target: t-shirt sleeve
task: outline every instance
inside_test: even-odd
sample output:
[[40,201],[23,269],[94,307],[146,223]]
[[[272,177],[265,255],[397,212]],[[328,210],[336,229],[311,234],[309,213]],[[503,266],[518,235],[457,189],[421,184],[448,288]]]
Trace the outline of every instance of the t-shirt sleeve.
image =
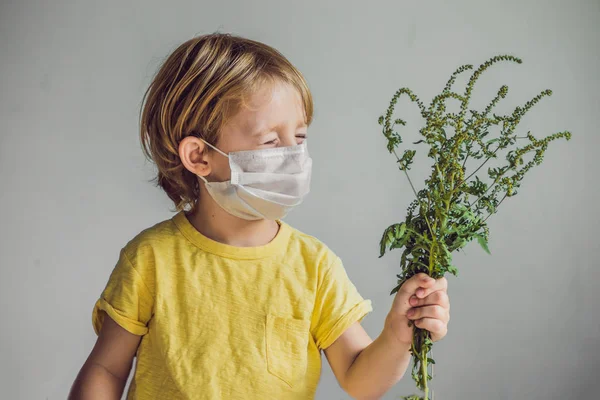
[[372,309],[371,300],[365,300],[360,294],[355,286],[349,278],[341,260],[336,256],[330,266],[323,272],[318,284],[314,309],[311,324],[311,328],[318,349],[324,349],[328,347],[338,338],[355,322],[360,322]]
[[131,333],[137,335],[145,335],[148,331],[147,325],[152,315],[154,300],[141,274],[133,265],[125,250],[122,248],[118,260],[100,297],[95,303],[92,314],[92,321],[94,330],[98,335],[103,323],[105,314],[99,311],[104,311],[119,325]]

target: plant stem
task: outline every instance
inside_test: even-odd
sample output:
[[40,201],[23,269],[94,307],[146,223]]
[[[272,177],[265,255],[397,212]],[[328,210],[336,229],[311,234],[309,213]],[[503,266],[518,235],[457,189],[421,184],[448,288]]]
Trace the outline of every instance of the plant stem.
[[[483,167],[492,157],[488,157],[484,162],[482,165],[481,165],[472,173],[465,179],[461,182],[461,184],[468,181],[468,179],[469,179]],[[498,145],[498,146],[494,152],[493,154],[495,155],[498,151],[500,149],[500,145]],[[463,171],[464,169],[464,163],[463,165]],[[466,163],[466,159],[465,157],[465,161]],[[468,158],[468,155],[467,156]]]
[[[425,400],[429,400],[428,376],[427,359],[426,348],[423,348],[421,352],[421,365],[423,377],[424,388]],[[426,346],[421,346],[424,347]]]
[[[499,182],[500,182],[500,178],[502,178],[508,171],[513,170],[517,170],[516,166],[510,167],[512,166],[508,166],[508,168],[501,174],[497,176],[497,177],[494,181],[482,195],[474,202],[468,205],[471,207],[475,204],[478,203],[479,200],[484,197],[491,188]],[[528,150],[521,154],[521,156],[522,156],[531,152],[535,150],[535,148],[533,148]],[[497,148],[494,154],[499,150]]]
[[[496,208],[496,213],[497,211],[497,210],[500,205],[504,200],[507,196],[507,194],[505,194],[501,200],[495,208]],[[483,221],[485,223],[487,220],[492,214],[491,212]]]
[[[406,170],[403,170],[415,195],[421,206],[422,206],[422,204],[420,200],[413,184]],[[426,215],[425,216],[425,220],[429,228],[430,232],[432,236],[432,240],[435,240],[435,236],[428,219]],[[400,161],[400,159],[397,154],[395,150],[393,152],[398,161]]]
[[507,170],[502,173],[503,174],[498,175],[496,179],[494,181],[482,195],[478,198],[473,203],[469,204],[469,208],[478,203],[489,191],[492,187],[497,184],[508,170]]
[[469,179],[476,173],[489,161],[491,157],[489,157],[484,161],[485,162],[481,165],[472,173],[465,179],[464,180],[463,182],[467,182],[468,180]]
[[466,163],[469,157],[469,154],[467,154],[464,160],[462,167],[463,171],[464,171]]
[[[434,232],[432,228],[428,218],[427,219],[427,215],[424,215],[424,218],[426,222],[432,237],[432,240],[435,241],[435,237]],[[410,178],[405,169],[404,172],[416,197],[421,204],[422,207],[422,204],[418,196]],[[429,209],[426,210],[429,211]]]

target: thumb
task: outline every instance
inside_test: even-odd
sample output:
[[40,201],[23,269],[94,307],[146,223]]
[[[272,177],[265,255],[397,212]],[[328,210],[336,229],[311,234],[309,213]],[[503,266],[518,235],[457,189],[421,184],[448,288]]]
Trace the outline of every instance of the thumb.
[[420,288],[429,288],[435,284],[435,279],[432,278],[425,273],[418,273],[413,276],[404,282],[396,294],[393,302],[392,309],[393,312],[403,315],[412,307],[410,304],[410,298],[414,295],[416,295],[416,291]]

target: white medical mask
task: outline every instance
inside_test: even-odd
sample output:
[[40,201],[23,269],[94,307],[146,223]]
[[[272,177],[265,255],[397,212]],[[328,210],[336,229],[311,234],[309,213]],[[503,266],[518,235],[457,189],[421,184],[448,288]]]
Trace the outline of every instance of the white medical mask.
[[303,199],[309,192],[312,164],[312,160],[309,156],[305,139],[302,145],[225,153],[204,140],[206,144],[224,156],[229,158],[229,164],[231,171],[231,179],[223,182],[209,182],[202,176],[198,175],[204,182],[207,190],[216,203],[229,213],[242,219],[251,220],[265,219],[274,220],[280,219],[287,215],[290,210],[301,203]]

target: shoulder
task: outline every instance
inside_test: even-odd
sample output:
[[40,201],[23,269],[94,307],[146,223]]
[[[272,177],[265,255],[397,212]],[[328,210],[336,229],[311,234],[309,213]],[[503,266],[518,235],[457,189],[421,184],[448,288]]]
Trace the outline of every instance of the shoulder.
[[168,218],[160,221],[142,230],[126,242],[121,251],[121,252],[136,269],[152,264],[155,259],[166,255],[172,253],[172,249],[181,238],[181,234],[173,221],[173,218]]
[[327,269],[339,259],[338,255],[325,243],[315,236],[308,234],[289,225],[286,226],[290,231],[290,247],[292,251],[299,252],[306,262],[318,266],[323,272]]

